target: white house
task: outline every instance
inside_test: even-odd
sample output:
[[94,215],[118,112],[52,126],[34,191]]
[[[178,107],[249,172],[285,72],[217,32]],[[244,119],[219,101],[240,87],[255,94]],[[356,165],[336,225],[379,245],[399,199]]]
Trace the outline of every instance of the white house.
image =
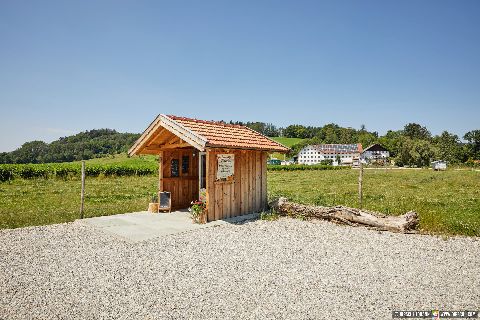
[[364,150],[361,156],[361,161],[365,163],[378,162],[386,162],[386,161],[390,156],[390,154],[388,150],[381,145],[377,143],[370,146],[365,149]]
[[[319,163],[323,160],[327,160],[331,159],[333,161],[333,165],[352,165],[359,159],[362,152],[362,144],[320,144],[318,145],[309,145],[300,150],[298,157],[298,164],[306,164],[310,165]],[[341,163],[337,163],[337,156],[339,157]]]

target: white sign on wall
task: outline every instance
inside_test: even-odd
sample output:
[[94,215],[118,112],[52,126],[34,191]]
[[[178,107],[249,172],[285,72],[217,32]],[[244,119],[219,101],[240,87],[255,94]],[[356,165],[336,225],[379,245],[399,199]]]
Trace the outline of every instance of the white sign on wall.
[[217,156],[217,163],[218,161],[217,170],[217,180],[227,179],[228,178],[233,176],[234,174],[234,154],[220,154],[218,155]]

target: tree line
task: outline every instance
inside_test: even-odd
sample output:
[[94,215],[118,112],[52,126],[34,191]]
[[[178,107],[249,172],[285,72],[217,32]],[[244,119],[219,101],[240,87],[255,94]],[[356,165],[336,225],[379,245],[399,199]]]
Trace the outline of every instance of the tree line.
[[[426,127],[415,123],[409,123],[401,130],[389,130],[385,135],[379,136],[378,132],[367,130],[363,124],[359,129],[341,127],[333,123],[318,127],[293,124],[284,128],[276,126],[270,123],[229,121],[230,124],[244,125],[264,135],[272,137],[280,136],[304,139],[299,143],[293,146],[289,155],[294,156],[305,146],[309,144],[352,144],[361,143],[364,148],[374,143],[379,143],[389,150],[397,165],[404,166],[428,166],[431,160],[438,159],[445,160],[450,163],[472,163],[480,158],[480,130],[473,130],[464,134],[462,142],[458,136],[446,131],[434,136]],[[35,163],[68,162],[106,156],[124,152],[139,138],[140,134],[128,133],[120,133],[111,129],[97,129],[79,133],[75,135],[61,138],[51,143],[40,141],[27,142],[15,151],[0,153],[0,163]]]
[[473,164],[473,160],[480,160],[480,130],[473,130],[464,134],[463,139],[467,142],[462,142],[457,135],[444,131],[440,134],[434,136],[426,127],[416,123],[409,123],[401,130],[389,130],[384,136],[379,136],[378,132],[366,130],[365,125],[361,125],[360,129],[346,128],[333,123],[318,127],[295,124],[282,128],[269,123],[257,122],[236,122],[230,121],[231,124],[238,124],[247,126],[267,136],[280,136],[304,139],[303,141],[293,146],[289,156],[295,156],[305,146],[311,144],[353,144],[360,143],[365,148],[375,143],[379,143],[389,150],[392,159],[400,166],[428,166],[433,159],[444,160],[452,164],[464,163]]
[[466,163],[473,164],[473,159],[480,159],[480,130],[473,130],[466,133],[462,138],[467,142],[462,142],[457,135],[444,131],[440,134],[434,136],[426,127],[416,123],[410,123],[404,126],[403,130],[389,130],[384,136],[379,136],[377,132],[368,132],[363,125],[359,130],[351,128],[342,128],[335,124],[328,124],[322,127],[306,127],[299,125],[288,126],[283,132],[286,137],[305,138],[302,142],[292,147],[291,155],[297,154],[300,149],[309,144],[337,143],[346,144],[361,143],[364,148],[374,143],[378,143],[388,149],[391,157],[398,166],[415,166],[420,167],[429,165],[431,161],[437,159],[446,161],[451,164]]
[[86,160],[97,157],[101,157],[115,154],[127,151],[130,146],[139,138],[140,134],[124,133],[120,133],[111,129],[96,129],[79,133],[75,135],[61,138],[51,143],[46,143],[42,141],[32,141],[24,143],[21,147],[14,151],[0,153],[0,163],[15,163],[19,164],[30,163],[45,163],[68,162],[80,160]]

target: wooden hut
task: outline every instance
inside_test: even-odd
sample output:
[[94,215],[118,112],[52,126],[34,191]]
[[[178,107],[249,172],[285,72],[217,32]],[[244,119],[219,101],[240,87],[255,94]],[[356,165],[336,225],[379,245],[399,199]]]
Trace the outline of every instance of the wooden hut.
[[207,215],[208,221],[212,221],[260,211],[267,207],[267,181],[266,176],[268,153],[273,152],[286,153],[288,148],[249,128],[242,126],[161,114],[153,121],[129,150],[129,155],[151,154],[159,156],[159,191],[167,191],[171,193],[172,209],[176,210],[189,207],[191,201],[199,199],[201,193],[206,193]]

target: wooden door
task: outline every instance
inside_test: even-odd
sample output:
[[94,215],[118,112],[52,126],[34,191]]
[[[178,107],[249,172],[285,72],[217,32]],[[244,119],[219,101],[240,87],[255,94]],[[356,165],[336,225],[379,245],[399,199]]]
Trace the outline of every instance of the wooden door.
[[177,149],[170,151],[164,153],[163,168],[163,187],[164,191],[171,192],[172,204],[172,209],[175,210],[189,207],[191,202],[198,199],[198,184],[199,180],[198,175],[198,152],[192,148],[187,149]]

